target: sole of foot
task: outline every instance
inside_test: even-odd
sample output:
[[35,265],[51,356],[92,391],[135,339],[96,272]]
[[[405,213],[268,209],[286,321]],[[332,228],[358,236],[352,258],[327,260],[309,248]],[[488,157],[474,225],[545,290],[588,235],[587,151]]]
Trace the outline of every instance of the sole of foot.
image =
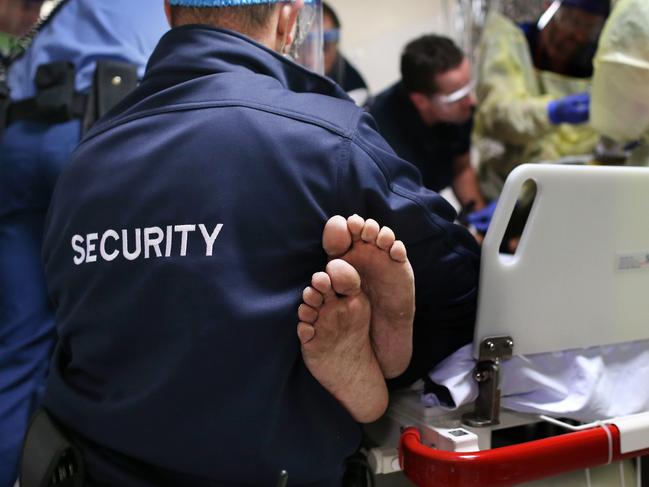
[[375,422],[387,409],[388,393],[382,372],[373,350],[369,334],[371,312],[369,301],[362,289],[360,276],[350,264],[341,260],[333,260],[326,266],[326,272],[320,272],[313,275],[311,283],[303,292],[303,301],[298,310],[299,323],[297,331],[301,344],[304,362],[314,378],[338,400],[359,423]]
[[346,219],[339,215],[330,218],[326,224],[323,234],[323,246],[330,259],[341,259],[351,264],[358,272],[361,278],[362,288],[370,302],[372,313],[370,332],[373,347],[385,378],[393,378],[404,372],[410,361],[412,353],[412,331],[415,307],[414,276],[404,244],[396,239],[394,232],[388,227],[380,227],[376,221],[370,219],[365,220],[356,214]]

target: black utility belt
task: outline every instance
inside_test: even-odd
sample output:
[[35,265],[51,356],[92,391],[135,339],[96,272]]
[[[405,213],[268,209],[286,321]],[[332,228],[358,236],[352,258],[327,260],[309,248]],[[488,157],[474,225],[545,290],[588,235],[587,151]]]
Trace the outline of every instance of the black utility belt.
[[54,107],[50,106],[43,107],[38,98],[34,98],[11,103],[7,106],[6,121],[6,127],[17,121],[25,120],[49,124],[56,124],[65,122],[75,119],[80,119],[84,117],[89,97],[90,95],[74,92],[69,103],[62,104]]
[[57,124],[76,119],[82,119],[84,133],[98,119],[106,113],[138,85],[137,66],[131,64],[109,60],[98,60],[96,67],[92,88],[88,94],[75,92],[76,68],[71,62],[62,61],[45,64],[38,67],[35,79],[36,97],[16,102],[9,102],[8,89],[0,90],[0,133],[7,126],[19,120],[26,120],[50,124]]

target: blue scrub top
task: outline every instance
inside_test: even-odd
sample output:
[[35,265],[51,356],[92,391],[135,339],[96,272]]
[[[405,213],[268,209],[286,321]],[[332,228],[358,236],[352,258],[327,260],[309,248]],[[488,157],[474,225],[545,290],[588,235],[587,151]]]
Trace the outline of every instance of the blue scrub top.
[[169,28],[164,12],[162,0],[70,0],[56,16],[56,21],[48,23],[38,35],[28,51],[11,66],[8,79],[13,101],[35,97],[35,87],[33,82],[37,68],[43,64],[58,61],[69,61],[74,63],[77,69],[76,80],[76,89],[80,92],[87,91],[91,86],[97,60],[106,58],[138,65],[138,75],[142,77],[149,56],[160,38]]

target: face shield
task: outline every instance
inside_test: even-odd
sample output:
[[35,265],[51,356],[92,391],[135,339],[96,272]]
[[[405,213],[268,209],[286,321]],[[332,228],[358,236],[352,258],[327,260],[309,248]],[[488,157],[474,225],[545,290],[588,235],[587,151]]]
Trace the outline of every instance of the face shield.
[[536,21],[544,11],[544,4],[547,3],[546,0],[487,0],[490,11],[495,10],[515,23],[521,25]]
[[304,6],[299,12],[295,28],[294,40],[288,54],[294,61],[315,72],[324,75],[323,27],[323,19],[322,0],[304,0]]
[[555,0],[540,17],[537,23],[537,28],[542,38],[545,52],[551,63],[557,66],[567,66],[567,71],[588,73],[592,72],[592,61],[597,48],[598,41],[610,10],[610,0]]
[[[301,65],[320,74],[324,73],[323,50],[323,21],[322,0],[300,0],[304,4],[299,12],[294,30],[293,42],[285,54]],[[169,0],[171,6],[223,8],[230,7],[241,7],[264,4],[295,3],[299,0]]]

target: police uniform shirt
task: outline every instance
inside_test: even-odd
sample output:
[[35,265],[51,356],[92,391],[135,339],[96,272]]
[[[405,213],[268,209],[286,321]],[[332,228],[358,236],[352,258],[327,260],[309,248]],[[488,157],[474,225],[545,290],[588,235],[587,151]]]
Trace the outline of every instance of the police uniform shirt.
[[336,84],[233,32],[201,26],[185,26],[166,33],[152,56],[143,83],[107,118],[91,129],[59,180],[46,227],[44,259],[50,297],[55,304],[59,339],[45,397],[45,406],[82,444],[89,474],[105,485],[160,486],[162,479],[175,479],[175,485],[276,485],[279,470],[288,470],[290,485],[340,485],[344,459],[359,447],[362,431],[347,412],[311,375],[303,363],[296,331],[298,305],[313,273],[324,269],[327,260],[321,246],[322,230],[329,216],[359,214],[392,227],[406,244],[418,284],[414,360],[401,380],[408,383],[426,374],[432,365],[471,340],[477,292],[478,248],[467,230],[452,224],[456,213],[443,199],[422,187],[416,169],[400,160],[373,128],[371,117],[354,105]]
[[[77,118],[61,123],[51,124],[37,116],[32,106],[20,111],[28,116],[16,118],[15,105],[7,115],[11,124],[0,128],[0,486],[13,486],[17,473],[21,446],[30,415],[40,404],[52,350],[56,339],[53,311],[45,289],[41,252],[45,215],[61,168],[66,165],[81,136],[81,120]],[[76,69],[75,89],[86,94],[91,86],[97,60],[115,60],[137,65],[141,76],[149,56],[168,26],[160,0],[67,0],[48,21],[40,25],[38,33],[22,56],[12,62],[7,75],[11,101],[30,100],[36,95],[35,77],[39,66],[51,63],[70,62]],[[49,101],[55,101],[59,96],[52,96]]]
[[403,84],[399,82],[378,95],[370,107],[370,113],[375,117],[381,134],[400,157],[413,164],[420,170],[425,186],[434,191],[439,191],[451,185],[454,177],[454,163],[456,158],[467,153],[470,149],[472,125],[472,119],[462,124],[440,123],[430,126],[423,123],[416,109],[408,97]]
[[72,63],[76,69],[75,89],[80,92],[88,91],[92,83],[97,59],[110,59],[136,65],[138,69],[138,76],[142,76],[149,56],[162,35],[169,29],[169,25],[158,0],[114,0],[103,2],[92,0],[68,0],[52,21],[47,23],[39,32],[27,52],[12,64],[8,79],[12,100],[22,100],[32,98],[37,93],[34,81],[38,67],[44,64],[62,60]]

